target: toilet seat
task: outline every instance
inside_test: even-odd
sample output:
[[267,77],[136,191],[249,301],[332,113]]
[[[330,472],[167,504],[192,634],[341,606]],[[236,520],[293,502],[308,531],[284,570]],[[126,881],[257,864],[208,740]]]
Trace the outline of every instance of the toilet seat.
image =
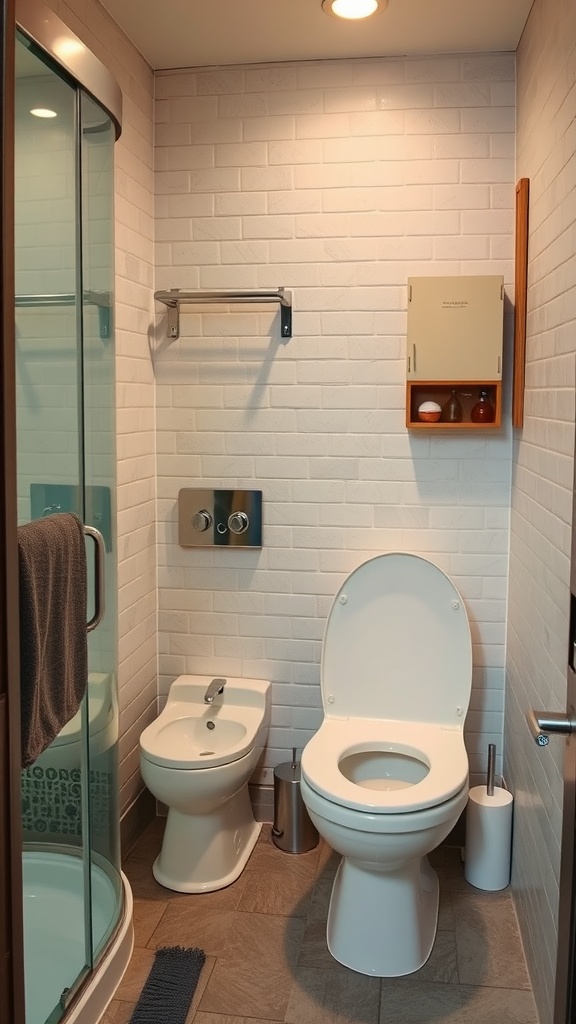
[[423,557],[407,553],[387,553],[368,560],[350,574],[336,595],[328,617],[322,650],[321,683],[324,710],[328,717],[392,720],[443,724],[461,728],[467,710],[471,692],[472,656],[469,622],[461,596],[452,582],[438,567]]
[[[460,792],[468,781],[468,762],[461,730],[445,728],[436,724],[416,723],[369,719],[352,719],[342,720],[327,718],[303,751],[301,765],[302,776],[312,789],[328,800],[349,808],[373,814],[394,814],[417,811],[444,803]],[[396,752],[421,761],[429,768],[422,779],[400,789],[384,790],[369,788],[352,781],[341,772],[340,763],[346,757],[355,753],[372,752]]]

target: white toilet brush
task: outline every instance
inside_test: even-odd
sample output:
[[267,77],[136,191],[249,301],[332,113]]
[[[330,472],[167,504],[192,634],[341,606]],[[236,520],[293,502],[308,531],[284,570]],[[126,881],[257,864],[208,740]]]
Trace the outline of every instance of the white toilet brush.
[[466,818],[465,879],[479,889],[491,891],[503,889],[509,884],[510,876],[513,799],[512,794],[502,787],[495,786],[495,771],[496,749],[495,743],[488,746],[487,784],[470,789]]

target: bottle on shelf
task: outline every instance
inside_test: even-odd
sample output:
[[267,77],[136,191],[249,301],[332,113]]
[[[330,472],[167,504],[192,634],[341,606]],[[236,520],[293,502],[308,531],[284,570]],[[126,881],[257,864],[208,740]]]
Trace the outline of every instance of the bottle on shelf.
[[471,421],[475,423],[490,423],[494,422],[495,416],[495,410],[493,405],[489,398],[488,391],[480,390],[477,403],[472,408],[470,413]]
[[452,389],[450,397],[442,409],[442,422],[457,423],[462,421],[462,406],[458,396],[458,392],[457,389]]

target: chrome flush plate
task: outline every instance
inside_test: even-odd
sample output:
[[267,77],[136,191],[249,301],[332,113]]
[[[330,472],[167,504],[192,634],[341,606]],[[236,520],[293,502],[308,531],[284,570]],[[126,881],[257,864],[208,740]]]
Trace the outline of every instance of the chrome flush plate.
[[178,543],[184,547],[218,547],[225,546],[257,548],[262,546],[262,492],[258,490],[234,490],[230,489],[216,490],[204,488],[182,488],[178,495]]

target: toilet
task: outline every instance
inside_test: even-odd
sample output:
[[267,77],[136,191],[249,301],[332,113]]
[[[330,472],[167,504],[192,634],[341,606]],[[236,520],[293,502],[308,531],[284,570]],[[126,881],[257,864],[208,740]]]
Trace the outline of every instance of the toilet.
[[153,795],[169,807],[161,850],[153,865],[153,875],[160,884],[175,891],[191,893],[210,892],[231,884],[242,873],[257,840],[262,826],[254,818],[247,785],[265,745],[270,719],[271,685],[265,680],[182,675],[172,683],[164,710],[142,733],[140,739],[140,764],[143,780]]
[[322,653],[321,686],[325,719],[303,751],[301,761],[301,790],[303,801],[318,832],[342,858],[333,884],[327,924],[327,945],[335,959],[358,973],[381,977],[398,977],[416,972],[430,956],[436,933],[439,896],[438,879],[426,856],[446,838],[468,803],[468,761],[462,734],[471,691],[472,661],[469,621],[461,596],[443,571],[423,557],[407,553],[388,553],[372,558],[351,573],[335,597],[327,621]]

